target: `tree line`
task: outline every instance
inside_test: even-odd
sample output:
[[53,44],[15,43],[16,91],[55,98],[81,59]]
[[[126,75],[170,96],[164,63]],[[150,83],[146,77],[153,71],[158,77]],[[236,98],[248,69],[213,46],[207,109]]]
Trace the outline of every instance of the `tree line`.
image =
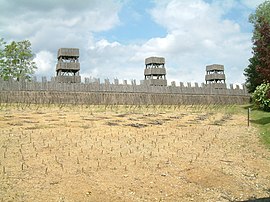
[[246,77],[246,85],[249,91],[252,95],[254,101],[257,106],[267,111],[270,111],[270,1],[268,0],[258,6],[255,12],[250,15],[249,20],[254,26],[253,35],[252,39],[253,45],[252,51],[253,55],[249,60],[249,64],[247,68],[245,68],[244,73]]

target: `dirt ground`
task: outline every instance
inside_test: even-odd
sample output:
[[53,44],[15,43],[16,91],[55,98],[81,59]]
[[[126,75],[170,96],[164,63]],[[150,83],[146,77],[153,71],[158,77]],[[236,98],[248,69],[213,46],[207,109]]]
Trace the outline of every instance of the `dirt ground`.
[[6,201],[112,201],[239,201],[270,197],[270,153],[260,141],[257,130],[253,127],[247,127],[247,122],[245,114],[237,113],[232,109],[217,108],[197,108],[185,106],[169,107],[147,106],[143,107],[119,106],[17,106],[1,106],[0,113],[0,201]]

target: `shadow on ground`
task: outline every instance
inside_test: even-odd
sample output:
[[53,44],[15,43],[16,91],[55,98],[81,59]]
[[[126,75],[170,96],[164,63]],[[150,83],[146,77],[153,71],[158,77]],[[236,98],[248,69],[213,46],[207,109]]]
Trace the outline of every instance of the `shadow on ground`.
[[270,117],[264,117],[259,119],[253,120],[251,120],[251,122],[257,124],[261,125],[265,125],[270,123]]
[[242,201],[237,201],[240,202],[270,202],[270,198],[269,197],[267,198],[254,199],[250,200]]

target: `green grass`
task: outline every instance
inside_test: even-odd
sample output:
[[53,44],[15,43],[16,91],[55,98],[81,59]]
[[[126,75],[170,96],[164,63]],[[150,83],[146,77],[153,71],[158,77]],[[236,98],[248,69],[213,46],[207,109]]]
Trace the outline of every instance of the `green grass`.
[[251,113],[251,123],[260,129],[261,139],[264,144],[270,149],[270,112],[266,112],[259,110],[252,110]]

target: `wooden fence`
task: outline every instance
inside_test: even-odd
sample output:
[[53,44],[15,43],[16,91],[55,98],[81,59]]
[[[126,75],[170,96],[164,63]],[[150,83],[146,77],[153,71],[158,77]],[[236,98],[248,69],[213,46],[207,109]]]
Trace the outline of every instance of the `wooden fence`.
[[36,103],[47,104],[52,103],[57,104],[102,104],[106,105],[115,104],[147,105],[156,104],[176,105],[183,104],[244,104],[249,102],[250,97],[245,88],[241,89],[239,87],[227,89],[216,89],[196,84],[193,87],[189,82],[186,86],[180,83],[180,86],[173,85],[169,86],[156,86],[136,85],[136,82],[120,84],[116,81],[112,85],[108,80],[101,84],[98,79],[94,82],[88,82],[75,84],[59,83],[52,81],[48,81],[44,77],[41,82],[27,82],[23,81],[19,82],[12,80],[6,81],[0,80],[0,103]]

